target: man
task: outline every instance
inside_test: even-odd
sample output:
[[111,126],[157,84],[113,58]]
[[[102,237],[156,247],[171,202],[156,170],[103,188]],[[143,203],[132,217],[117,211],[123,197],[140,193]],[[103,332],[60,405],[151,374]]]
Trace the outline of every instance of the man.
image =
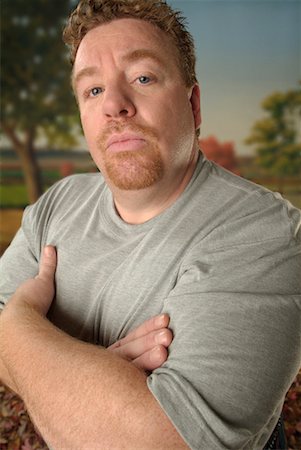
[[59,182],[25,212],[22,227],[1,262],[1,288],[3,305],[9,300],[0,317],[1,378],[24,398],[33,419],[49,446],[56,449],[214,449],[262,449],[271,435],[280,415],[285,394],[300,366],[300,212],[275,194],[241,179],[206,161],[198,149],[197,132],[200,125],[199,89],[195,77],[193,43],[179,16],[160,0],[81,0],[65,31],[65,40],[70,46],[73,65],[72,82],[90,152],[102,174],[72,176]]

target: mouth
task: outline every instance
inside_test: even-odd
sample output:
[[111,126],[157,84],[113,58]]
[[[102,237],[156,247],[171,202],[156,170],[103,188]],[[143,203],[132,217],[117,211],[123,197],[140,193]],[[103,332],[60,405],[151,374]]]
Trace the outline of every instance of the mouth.
[[145,145],[146,142],[143,136],[139,134],[127,133],[120,134],[115,134],[111,136],[108,140],[106,144],[106,150],[110,152],[115,152],[126,151],[137,150],[141,148]]

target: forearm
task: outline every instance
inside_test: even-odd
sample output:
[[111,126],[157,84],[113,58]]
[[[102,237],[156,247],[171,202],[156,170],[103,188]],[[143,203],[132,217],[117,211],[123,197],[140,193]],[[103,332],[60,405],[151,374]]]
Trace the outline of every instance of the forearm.
[[5,385],[16,393],[17,393],[17,388],[12,379],[8,371],[1,358],[0,359],[0,381]]
[[18,391],[24,400],[33,419],[48,444],[54,448],[76,449],[91,448],[107,449],[112,448],[148,449],[158,448],[166,449],[187,448],[182,440],[146,386],[146,375],[132,364],[101,348],[80,342],[63,333],[43,318],[34,310],[24,306],[8,309],[2,320],[0,335],[0,352],[4,362],[12,375]]
[[[1,355],[0,358],[0,381],[5,385],[15,392],[17,392],[17,389],[7,369],[2,360]],[[0,318],[1,316],[2,310],[0,310]]]

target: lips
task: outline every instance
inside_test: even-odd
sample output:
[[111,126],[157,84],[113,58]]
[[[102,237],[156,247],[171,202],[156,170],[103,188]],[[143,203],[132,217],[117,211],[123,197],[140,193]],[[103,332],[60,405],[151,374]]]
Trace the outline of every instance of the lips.
[[130,133],[120,133],[111,135],[106,144],[106,150],[111,151],[119,151],[134,150],[142,147],[145,143],[145,138],[141,134],[137,133]]

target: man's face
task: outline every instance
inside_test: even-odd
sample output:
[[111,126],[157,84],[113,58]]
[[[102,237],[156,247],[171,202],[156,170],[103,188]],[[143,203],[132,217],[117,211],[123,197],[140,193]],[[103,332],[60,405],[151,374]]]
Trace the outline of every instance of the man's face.
[[74,66],[73,83],[79,105],[84,133],[93,159],[111,187],[126,190],[141,190],[157,184],[173,182],[176,176],[180,179],[192,158],[195,141],[195,129],[199,124],[199,114],[197,105],[199,101],[199,92],[197,87],[188,89],[184,84],[177,61],[177,52],[170,40],[163,32],[147,22],[134,19],[119,19],[104,25],[99,26],[89,31],[80,44]]

